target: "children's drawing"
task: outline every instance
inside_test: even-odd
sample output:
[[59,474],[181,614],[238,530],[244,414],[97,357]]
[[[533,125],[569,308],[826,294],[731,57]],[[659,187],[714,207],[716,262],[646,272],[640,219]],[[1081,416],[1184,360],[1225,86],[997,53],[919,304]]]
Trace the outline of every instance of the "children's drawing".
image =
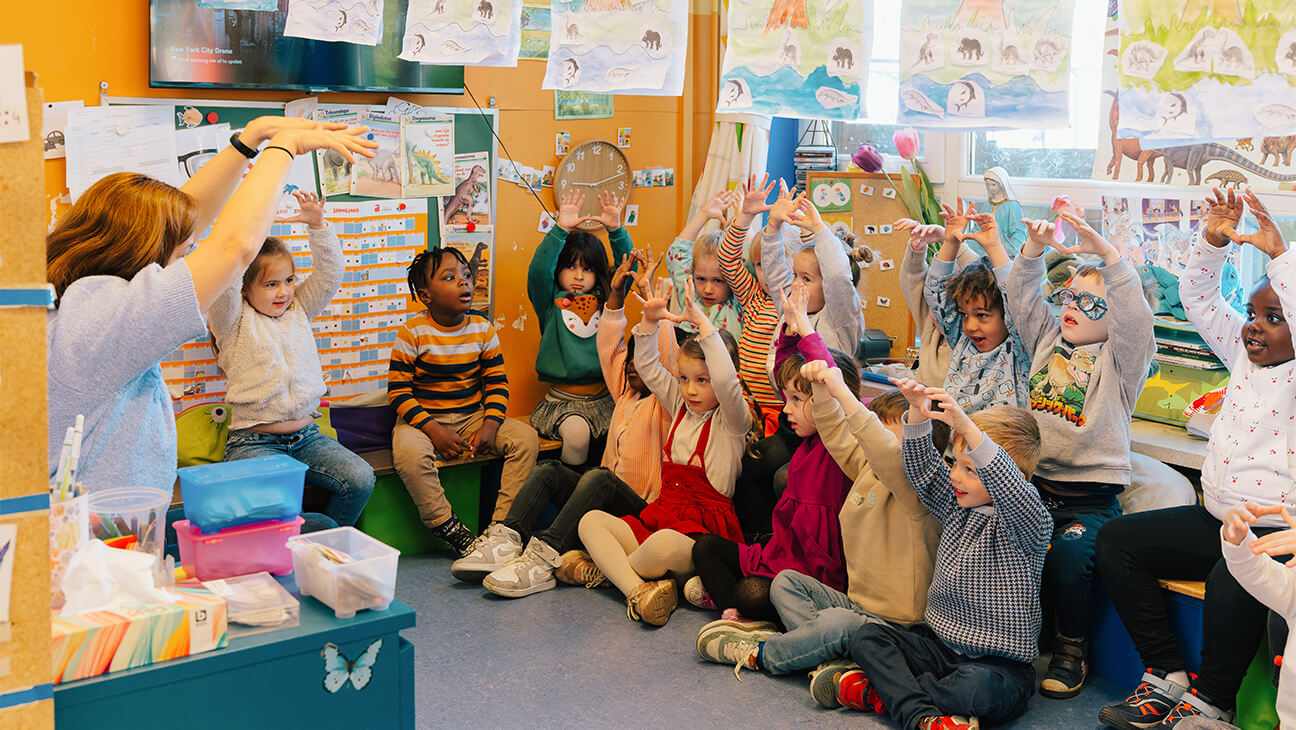
[[1073,0],[906,0],[901,8],[900,101],[897,123],[923,128],[957,130],[1012,127],[1047,128],[1067,126]]
[[554,0],[551,4],[551,27],[549,51],[543,89],[553,89],[677,96],[682,93],[688,26],[688,4],[686,0]]
[[277,0],[198,0],[197,7],[224,10],[245,10],[274,12],[277,8]]
[[455,193],[454,170],[454,118],[449,115],[423,115],[400,118],[402,156],[406,164],[403,177],[404,193],[401,197],[417,197],[450,196]]
[[448,0],[410,0],[400,59],[427,64],[501,66],[516,67],[521,41],[522,0],[461,0],[455,3]]
[[1120,113],[1119,137],[1140,139],[1144,148],[1291,134],[1296,133],[1296,93],[1289,74],[1296,74],[1296,31],[1289,30],[1296,22],[1296,5],[1284,0],[1136,0],[1120,3],[1119,38],[1107,51],[1116,54]]
[[727,20],[729,32],[717,106],[717,112],[749,112],[758,114],[825,119],[853,120],[863,116],[864,87],[872,43],[872,0],[730,0]]
[[459,154],[454,156],[455,182],[454,193],[443,201],[443,221],[447,224],[465,224],[471,222],[478,225],[489,225],[491,221],[491,179],[489,175],[489,152]]
[[373,197],[400,198],[402,189],[402,169],[404,161],[401,139],[401,126],[399,120],[386,115],[374,112],[369,114],[363,123],[370,127],[370,133],[379,145],[372,158],[357,156],[353,165],[349,192],[353,195]]
[[382,23],[384,0],[288,0],[288,8],[283,33],[284,37],[298,37],[316,40],[348,43],[373,46],[381,41],[383,28]]
[[[1230,188],[1249,186],[1261,191],[1296,191],[1296,169],[1292,165],[1292,154],[1296,149],[1296,134],[1271,134],[1262,129],[1253,135],[1244,135],[1217,142],[1183,139],[1168,142],[1163,139],[1134,136],[1123,121],[1130,108],[1142,109],[1167,129],[1179,129],[1181,134],[1198,135],[1199,123],[1215,112],[1200,106],[1200,96],[1190,89],[1160,93],[1149,109],[1150,94],[1132,95],[1116,90],[1129,53],[1120,54],[1122,40],[1116,15],[1109,14],[1104,53],[1103,77],[1104,101],[1099,111],[1103,118],[1093,173],[1093,179],[1178,185],[1213,185]],[[1209,43],[1195,47],[1191,41],[1164,66],[1171,69],[1176,62],[1193,64],[1210,55]],[[1296,108],[1274,100],[1251,112],[1279,126],[1284,116],[1284,108],[1290,108],[1296,123]],[[1217,32],[1192,36],[1213,41],[1221,35]]]

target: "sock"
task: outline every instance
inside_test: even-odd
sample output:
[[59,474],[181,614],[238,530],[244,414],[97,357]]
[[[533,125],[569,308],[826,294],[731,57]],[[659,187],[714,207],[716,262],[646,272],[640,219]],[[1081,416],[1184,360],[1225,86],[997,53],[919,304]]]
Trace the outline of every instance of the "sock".
[[1190,681],[1188,675],[1185,670],[1181,670],[1167,673],[1165,679],[1181,687],[1186,688],[1190,686]]
[[755,670],[764,670],[762,659],[765,643],[762,641],[753,649],[745,660],[744,663],[747,668]]

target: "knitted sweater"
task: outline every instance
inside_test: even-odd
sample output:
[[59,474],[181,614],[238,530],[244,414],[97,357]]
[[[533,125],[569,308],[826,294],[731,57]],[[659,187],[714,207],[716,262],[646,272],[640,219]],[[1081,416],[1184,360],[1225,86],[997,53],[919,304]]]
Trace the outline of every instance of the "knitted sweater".
[[902,449],[905,475],[926,507],[943,526],[925,616],[933,632],[951,649],[972,658],[993,655],[1030,664],[1037,657],[1041,620],[1039,594],[1044,560],[1054,524],[1036,489],[1028,482],[1005,452],[986,435],[970,454],[979,478],[990,496],[991,504],[969,509],[958,506],[951,483],[950,470],[932,444],[930,420],[915,424],[904,424]]
[[923,504],[906,479],[897,438],[874,414],[862,405],[847,418],[834,398],[812,400],[813,415],[823,444],[853,485],[840,509],[839,519],[848,579],[846,593],[864,611],[896,624],[909,626],[923,621],[940,535],[940,525]]
[[726,231],[719,254],[720,267],[731,290],[742,305],[742,329],[739,341],[739,373],[743,383],[747,386],[757,404],[763,409],[782,409],[782,401],[766,372],[766,361],[780,317],[772,298],[761,288],[757,279],[746,267],[743,260],[743,247],[749,229],[732,223]]
[[[615,402],[601,465],[611,470],[647,502],[654,501],[661,490],[661,458],[645,458],[645,454],[661,454],[664,435],[670,426],[670,415],[654,395],[642,395],[628,386],[625,374],[625,364],[628,350],[624,341],[626,322],[624,309],[610,309],[605,306],[599,324],[597,339],[600,362],[607,387]],[[673,373],[678,347],[672,328],[662,327],[657,330],[662,363]]]
[[[545,236],[532,257],[527,276],[527,295],[540,322],[541,338],[536,359],[536,370],[540,381],[558,384],[587,385],[602,382],[595,337],[602,308],[599,298],[592,294],[572,296],[558,288],[555,282],[557,262],[566,242],[568,232],[555,225]],[[608,238],[613,254],[613,270],[632,247],[632,240],[623,226],[609,232]]]
[[[789,569],[803,573],[838,591],[846,590],[846,572],[838,514],[851,483],[816,434],[803,439],[791,457],[787,484],[772,512],[772,538],[765,544],[740,545],[738,549],[740,566],[744,574],[774,577],[779,571]],[[778,359],[780,363],[794,352],[799,352],[807,362],[818,360],[833,363],[817,332],[805,338],[783,334],[778,341]]]
[[341,286],[344,269],[342,247],[330,223],[324,229],[309,229],[309,242],[312,258],[312,273],[298,286],[290,308],[278,317],[267,316],[255,310],[243,296],[241,278],[221,294],[208,310],[208,321],[216,345],[218,362],[227,379],[226,400],[231,410],[230,429],[237,430],[263,424],[300,419],[313,414],[327,391],[310,321],[322,313]]
[[[857,350],[865,329],[862,302],[852,280],[848,256],[844,245],[831,229],[825,227],[810,239],[820,269],[824,298],[824,307],[808,317],[815,329],[823,338],[825,345],[853,356]],[[793,273],[781,230],[773,234],[763,230],[761,244],[761,264],[764,270],[767,286],[770,292],[784,291],[792,283]]]
[[1033,353],[1028,384],[1030,408],[1035,413],[1041,434],[1041,453],[1036,475],[1052,481],[1072,483],[1067,487],[1082,492],[1117,493],[1130,482],[1130,423],[1134,406],[1144,386],[1156,345],[1153,333],[1153,315],[1143,295],[1141,281],[1135,269],[1123,260],[1099,267],[1106,284],[1107,317],[1111,318],[1107,342],[1077,347],[1063,340],[1061,325],[1045,301],[1041,288],[1044,271],[1044,256],[1029,257],[1023,254],[1017,257],[1007,283],[1005,301],[1028,352]]
[[[1189,318],[1207,343],[1230,371],[1229,385],[1219,415],[1212,426],[1201,476],[1204,506],[1219,520],[1232,505],[1245,501],[1262,505],[1291,504],[1296,494],[1296,360],[1261,368],[1251,363],[1240,336],[1247,319],[1224,301],[1220,290],[1221,270],[1228,252],[1200,240],[1195,243],[1180,281],[1180,293]],[[1266,270],[1288,323],[1296,321],[1296,254],[1288,252],[1268,262]],[[1281,515],[1266,515],[1257,524],[1269,527],[1285,526]]]
[[390,361],[388,392],[389,401],[403,420],[414,428],[422,428],[429,420],[475,413],[483,409],[485,419],[503,422],[506,415],[509,394],[506,370],[498,337],[494,326],[480,313],[471,310],[459,325],[451,327],[441,325],[426,311],[413,316],[398,330]]
[[[692,250],[694,242],[676,237],[668,250],[665,258],[666,266],[674,287],[674,292],[671,302],[671,311],[678,313],[682,310],[685,281],[691,278],[693,269]],[[737,338],[741,336],[743,327],[741,304],[732,287],[729,299],[717,305],[708,305],[698,302],[703,312],[717,329],[726,329]],[[676,324],[679,329],[689,332],[696,332],[696,327],[687,321]]]
[[50,477],[56,472],[65,428],[74,424],[77,413],[86,415],[78,478],[90,491],[128,485],[156,487],[170,492],[175,482],[177,458],[175,416],[159,362],[179,346],[205,334],[203,320],[188,265],[182,260],[164,268],[150,263],[129,280],[105,275],[81,277],[66,288],[56,308],[47,314],[47,341],[48,453]]

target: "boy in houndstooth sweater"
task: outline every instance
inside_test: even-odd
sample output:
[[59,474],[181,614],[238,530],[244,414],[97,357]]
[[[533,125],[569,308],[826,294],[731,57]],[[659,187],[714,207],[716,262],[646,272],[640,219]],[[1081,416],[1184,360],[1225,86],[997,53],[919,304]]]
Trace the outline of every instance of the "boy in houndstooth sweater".
[[[1031,663],[1037,656],[1041,618],[1039,595],[1042,567],[1054,524],[1029,478],[1039,458],[1039,429],[1030,411],[1010,405],[992,406],[969,417],[943,389],[926,387],[912,380],[895,380],[910,404],[903,429],[902,456],[906,478],[943,528],[923,626],[907,629],[880,622],[864,624],[854,635],[849,649],[860,670],[844,672],[839,678],[838,699],[847,707],[888,713],[905,730],[950,730],[977,726],[977,716],[997,724],[1021,715],[1033,691],[1036,679]],[[945,422],[952,428],[954,462],[951,469],[932,445],[930,418]]]

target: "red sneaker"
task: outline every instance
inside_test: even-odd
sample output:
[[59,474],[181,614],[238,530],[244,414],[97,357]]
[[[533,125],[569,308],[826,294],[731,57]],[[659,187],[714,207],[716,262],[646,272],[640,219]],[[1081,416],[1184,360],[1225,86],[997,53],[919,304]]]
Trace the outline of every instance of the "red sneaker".
[[838,690],[837,697],[840,704],[855,710],[885,714],[886,710],[879,696],[866,675],[862,670],[854,669],[842,673],[838,679]]

